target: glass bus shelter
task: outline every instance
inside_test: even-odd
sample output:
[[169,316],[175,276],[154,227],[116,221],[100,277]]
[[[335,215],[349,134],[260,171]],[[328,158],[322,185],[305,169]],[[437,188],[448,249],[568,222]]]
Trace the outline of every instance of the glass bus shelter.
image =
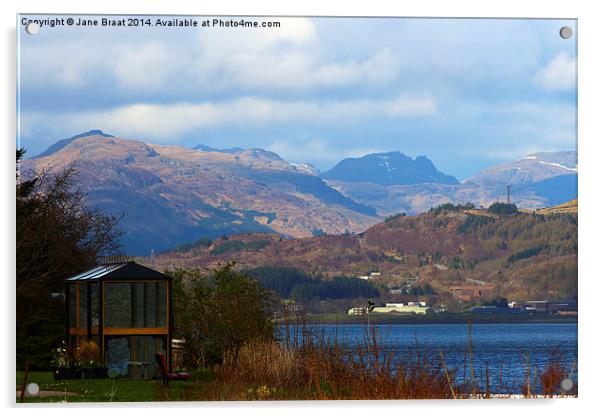
[[66,279],[66,338],[70,346],[75,346],[82,340],[91,340],[97,342],[110,376],[125,376],[148,379],[156,376],[155,353],[162,352],[168,358],[169,368],[171,372],[171,329],[173,324],[171,302],[171,277],[157,271],[133,262],[121,262],[101,265],[75,276]]

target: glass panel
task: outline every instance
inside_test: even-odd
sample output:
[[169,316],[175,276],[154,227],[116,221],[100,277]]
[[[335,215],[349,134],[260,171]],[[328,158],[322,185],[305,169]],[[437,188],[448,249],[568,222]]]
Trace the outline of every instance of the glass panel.
[[105,327],[126,328],[130,327],[135,328],[146,328],[167,327],[167,282],[146,282],[144,283],[105,283]]
[[69,284],[69,314],[70,328],[76,328],[77,326],[76,318],[77,312],[77,301],[76,296],[77,284]]
[[167,282],[160,282],[156,284],[158,285],[157,296],[157,327],[167,327]]
[[132,308],[133,312],[133,327],[144,327],[144,283],[132,283],[133,296],[132,294],[133,304]]
[[145,316],[144,325],[146,327],[156,327],[157,317],[156,318],[157,310],[156,304],[157,302],[157,296],[156,283],[145,283],[144,287],[145,293]]
[[91,290],[91,309],[92,323],[92,327],[98,327],[99,323],[99,283],[92,283],[90,288]]
[[79,289],[80,293],[79,298],[79,328],[87,328],[87,284],[78,284]]
[[108,369],[108,374],[112,377],[129,375],[129,370],[131,358],[130,347],[130,337],[108,337],[107,339],[105,357],[105,363]]
[[130,373],[133,378],[138,378],[151,379],[159,375],[157,371],[155,363],[156,363],[155,353],[158,352],[165,354],[165,346],[164,337],[160,336],[132,336],[136,351],[135,360],[134,358],[130,364]]
[[136,358],[136,360],[140,361],[144,361],[145,359],[145,354],[146,348],[144,340],[146,338],[143,336],[136,336],[135,339],[135,343],[137,351]]
[[105,327],[127,328],[132,326],[132,295],[131,284],[127,283],[105,283]]

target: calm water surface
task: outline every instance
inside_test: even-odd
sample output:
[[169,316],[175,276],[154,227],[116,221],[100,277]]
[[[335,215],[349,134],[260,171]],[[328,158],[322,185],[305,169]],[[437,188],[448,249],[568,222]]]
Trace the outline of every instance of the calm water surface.
[[[531,380],[537,380],[537,373],[544,369],[554,351],[559,351],[561,363],[568,369],[574,368],[572,380],[577,381],[577,324],[472,324],[473,367],[477,378],[484,382],[487,369],[489,370],[491,389],[495,392],[517,392],[525,382],[527,366],[531,367]],[[457,381],[461,383],[466,375],[466,381],[470,376],[470,366],[468,362],[468,326],[464,324],[453,324],[411,325],[402,324],[398,325],[376,325],[379,337],[379,344],[383,351],[393,353],[396,360],[415,360],[417,349],[439,365],[441,361],[439,350],[443,352],[447,369],[455,369]],[[365,344],[366,325],[310,325],[310,330],[316,337],[323,336],[332,339],[336,336],[340,344],[345,348],[353,348]]]

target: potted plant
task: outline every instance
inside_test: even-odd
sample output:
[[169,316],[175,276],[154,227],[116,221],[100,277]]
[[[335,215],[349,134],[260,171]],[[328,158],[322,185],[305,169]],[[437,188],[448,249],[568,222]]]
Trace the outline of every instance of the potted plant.
[[75,351],[74,357],[76,366],[81,369],[81,377],[89,379],[92,378],[104,378],[108,377],[108,370],[102,360],[102,356],[98,345],[95,341],[81,340]]
[[64,340],[60,347],[56,348],[54,352],[55,356],[53,360],[53,374],[55,380],[90,378],[104,378],[108,377],[108,372],[102,361],[102,357],[98,345],[93,341],[82,340],[74,347],[67,345]]
[[67,345],[65,341],[62,341],[62,345],[54,350],[54,357],[52,362],[53,366],[53,375],[55,380],[72,379],[76,379],[81,378],[81,373],[79,368],[75,364],[75,358],[74,360],[75,351],[73,347]]

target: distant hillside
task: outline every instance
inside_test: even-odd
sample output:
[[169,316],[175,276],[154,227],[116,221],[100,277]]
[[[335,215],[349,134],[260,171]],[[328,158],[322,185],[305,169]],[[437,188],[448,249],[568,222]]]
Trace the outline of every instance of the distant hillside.
[[506,185],[511,184],[511,199],[523,210],[536,210],[577,198],[577,168],[575,152],[536,153],[515,162],[491,167],[461,183],[453,177],[438,171],[430,160],[423,155],[413,159],[398,152],[372,154],[359,158],[344,160],[323,175],[310,163],[290,163],[271,151],[259,148],[243,149],[237,147],[220,149],[198,144],[194,149],[177,146],[163,146],[113,136],[97,129],[57,142],[38,156],[24,161],[22,167],[25,175],[29,169],[60,170],[73,163],[79,171],[78,184],[87,194],[90,205],[123,217],[121,224],[124,231],[123,243],[128,254],[145,255],[152,249],[162,251],[203,238],[214,238],[244,233],[275,233],[285,237],[309,237],[315,235],[360,233],[388,216],[403,213],[414,215],[444,203],[469,203],[486,206],[506,198]]
[[543,206],[548,207],[558,205],[576,198],[578,193],[578,179],[577,174],[567,174],[556,176],[537,182],[528,185],[516,186],[513,191],[519,195],[526,193],[533,193],[547,202]]
[[359,232],[379,220],[374,209],[350,199],[329,186],[317,176],[308,173],[306,168],[288,163],[275,153],[261,149],[219,151],[190,149],[176,146],[161,146],[112,136],[99,131],[91,131],[60,142],[52,146],[39,157],[25,161],[22,166],[24,172],[33,168],[59,170],[74,162],[79,172],[77,184],[86,191],[90,205],[118,215],[126,214],[120,223],[125,233],[123,241],[127,254],[146,255],[152,249],[159,251],[204,237],[215,238],[225,235],[253,232],[272,232],[287,236],[302,237],[320,233]]
[[551,215],[552,214],[577,214],[578,210],[578,200],[577,199],[552,207],[539,210],[536,211],[537,214]]
[[578,170],[577,165],[577,153],[573,151],[561,151],[559,152],[548,152],[534,153],[516,161],[494,166],[483,170],[476,175],[468,179],[463,183],[490,187],[494,185],[504,185],[522,186],[537,183],[554,177],[566,175],[577,175]]
[[[514,299],[551,298],[570,298],[577,294],[577,214],[540,215],[535,213],[519,213],[509,216],[499,216],[466,207],[449,205],[414,217],[397,216],[371,227],[360,235],[345,235],[292,239],[256,234],[232,237],[227,240],[220,239],[175,252],[167,252],[157,257],[156,262],[162,267],[198,267],[210,269],[226,261],[236,261],[240,268],[251,268],[261,266],[276,266],[293,267],[315,275],[335,276],[340,275],[357,276],[380,270],[383,283],[390,287],[402,287],[410,277],[417,276],[416,285],[428,284],[441,293],[446,293],[450,285],[466,283],[467,279],[495,285],[497,295]],[[225,243],[238,249],[229,251],[219,250]],[[250,242],[260,240],[263,244],[253,246]],[[240,239],[244,244],[231,242]]]
[[381,153],[369,154],[359,158],[351,158],[345,159],[323,174],[323,179],[351,182],[367,182],[386,186],[401,185],[411,185],[425,183],[432,183],[457,184],[456,178],[438,171],[430,160],[423,155],[413,159],[399,152],[390,152],[388,153]]
[[485,169],[476,175],[458,184],[438,183],[422,183],[407,185],[385,185],[380,182],[366,179],[361,182],[356,182],[339,179],[327,179],[327,183],[342,193],[358,202],[374,207],[380,215],[386,216],[402,212],[413,215],[426,211],[430,208],[445,203],[472,203],[487,206],[494,202],[506,199],[506,186],[511,184],[511,199],[522,209],[536,209],[552,206],[577,198],[577,153],[570,151],[561,152],[536,153],[514,162],[502,164]]

